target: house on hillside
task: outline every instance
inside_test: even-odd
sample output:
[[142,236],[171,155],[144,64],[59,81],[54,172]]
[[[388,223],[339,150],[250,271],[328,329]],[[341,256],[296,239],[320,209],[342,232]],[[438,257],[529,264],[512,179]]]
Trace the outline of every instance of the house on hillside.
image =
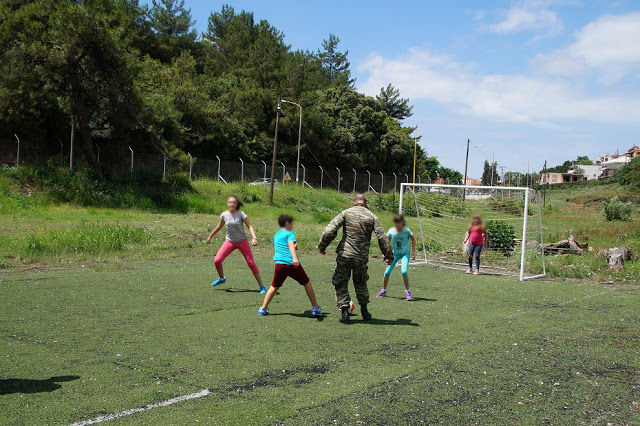
[[632,160],[633,159],[639,156],[640,156],[640,144],[636,145],[638,146],[634,146],[628,150],[625,154],[628,158]]
[[482,182],[480,180],[469,177],[467,177],[465,183],[466,185],[471,186],[481,186]]
[[615,171],[627,164],[631,161],[631,157],[626,155],[622,155],[602,163],[603,171],[599,179],[606,179],[611,177]]
[[550,172],[545,173],[541,173],[539,180],[540,184],[555,184],[573,182],[577,182],[587,180],[586,176],[582,174],[576,173],[566,173]]
[[597,180],[602,174],[605,169],[602,165],[574,165],[569,168],[568,174],[580,174],[584,176],[586,180]]

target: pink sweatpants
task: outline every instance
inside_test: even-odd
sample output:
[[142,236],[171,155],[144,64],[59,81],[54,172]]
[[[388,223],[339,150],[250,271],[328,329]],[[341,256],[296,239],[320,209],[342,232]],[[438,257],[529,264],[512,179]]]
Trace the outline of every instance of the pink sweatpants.
[[246,261],[249,267],[254,274],[258,274],[259,270],[254,260],[251,249],[247,238],[241,242],[237,243],[233,243],[226,240],[222,245],[218,251],[214,259],[214,262],[216,269],[220,269],[222,266],[222,262],[236,249],[240,250]]

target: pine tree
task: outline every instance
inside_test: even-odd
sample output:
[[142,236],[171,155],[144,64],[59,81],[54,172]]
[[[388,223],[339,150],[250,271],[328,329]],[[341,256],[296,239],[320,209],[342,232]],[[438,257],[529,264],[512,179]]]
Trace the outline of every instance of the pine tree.
[[322,50],[318,50],[318,56],[320,59],[328,80],[330,84],[344,84],[352,87],[355,80],[351,78],[350,63],[347,58],[348,54],[348,51],[342,52],[338,51],[337,47],[340,42],[339,38],[333,34],[330,34],[328,40],[323,40],[322,45]]
[[380,103],[388,116],[400,120],[402,120],[411,116],[413,107],[409,105],[409,99],[400,97],[400,91],[392,86],[392,84],[387,84],[389,86],[381,88],[381,93],[375,97]]

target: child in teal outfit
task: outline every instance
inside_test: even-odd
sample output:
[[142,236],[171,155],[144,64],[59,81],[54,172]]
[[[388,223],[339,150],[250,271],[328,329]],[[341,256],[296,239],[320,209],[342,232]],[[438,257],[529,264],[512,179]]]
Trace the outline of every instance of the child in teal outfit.
[[416,241],[410,229],[406,225],[403,215],[397,214],[393,219],[394,223],[394,227],[389,230],[387,234],[391,241],[394,253],[394,259],[392,263],[388,265],[384,273],[383,283],[383,287],[376,297],[382,297],[386,295],[387,291],[387,287],[391,273],[398,262],[401,261],[401,272],[405,287],[405,294],[408,301],[413,300],[412,296],[409,289],[408,268],[410,257],[415,258]]

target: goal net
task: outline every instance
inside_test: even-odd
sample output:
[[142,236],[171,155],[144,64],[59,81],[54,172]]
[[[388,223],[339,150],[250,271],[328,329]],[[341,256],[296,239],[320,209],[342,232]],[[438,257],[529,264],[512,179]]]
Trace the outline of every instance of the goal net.
[[488,243],[483,246],[481,258],[481,273],[517,276],[521,281],[545,276],[545,270],[542,234],[542,225],[539,193],[529,188],[515,187],[494,187],[455,185],[401,183],[399,212],[406,217],[408,225],[419,239],[418,246],[423,250],[412,264],[426,264],[465,271],[468,267],[468,245],[463,243],[473,216],[479,215],[488,231]]

